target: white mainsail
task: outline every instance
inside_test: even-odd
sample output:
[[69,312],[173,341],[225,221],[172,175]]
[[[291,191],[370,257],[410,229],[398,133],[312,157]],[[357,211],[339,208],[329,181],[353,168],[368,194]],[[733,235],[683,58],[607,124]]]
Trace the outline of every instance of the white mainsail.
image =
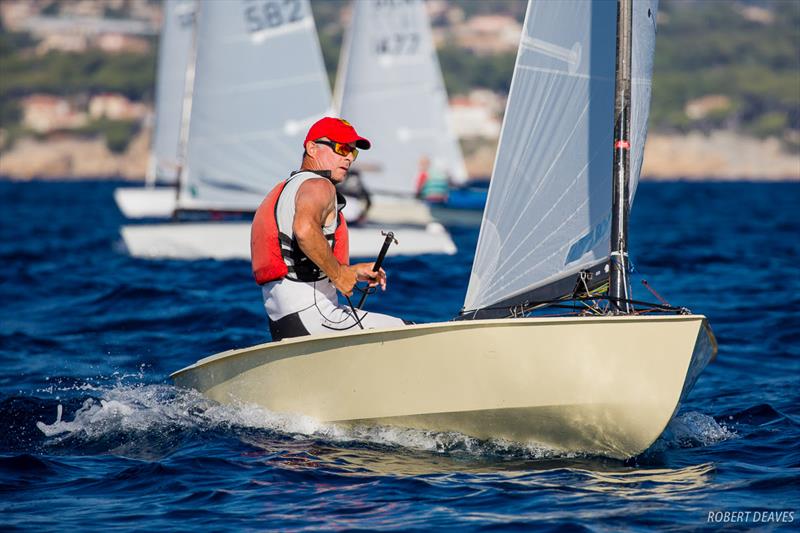
[[[558,2],[529,2],[512,82],[501,137],[465,303],[465,310],[474,310],[526,298],[535,291],[575,277],[580,271],[601,265],[609,258],[610,244],[612,152],[617,5],[616,1],[560,0]],[[631,201],[641,167],[649,107],[657,0],[633,1],[633,55],[631,157]],[[560,295],[573,291],[574,281],[567,282]]]
[[414,193],[420,159],[424,156],[445,171],[454,182],[464,182],[467,177],[462,154],[448,117],[448,101],[423,0],[407,0],[400,2],[380,0],[358,0],[353,2],[351,26],[346,39],[337,81],[335,106],[343,117],[357,125],[359,132],[374,141],[372,149],[360,155],[358,162],[365,184],[370,191],[409,195]]
[[179,209],[254,211],[271,187],[300,165],[304,135],[310,125],[329,111],[330,89],[308,0],[272,1],[268,0],[202,1],[199,13],[195,68],[186,157],[178,200]]
[[166,0],[164,6],[164,17],[159,46],[155,110],[155,122],[149,169],[145,181],[151,186],[157,181],[177,181],[181,158],[179,143],[182,104],[184,99],[185,78],[195,24],[196,0]]

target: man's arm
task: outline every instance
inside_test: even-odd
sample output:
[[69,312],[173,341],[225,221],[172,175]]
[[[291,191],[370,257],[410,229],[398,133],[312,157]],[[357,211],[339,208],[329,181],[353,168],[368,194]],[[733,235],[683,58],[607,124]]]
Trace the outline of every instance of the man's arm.
[[360,263],[352,266],[340,265],[321,230],[329,216],[335,215],[335,188],[327,179],[308,179],[300,187],[296,196],[295,215],[293,223],[293,233],[301,249],[330,279],[338,290],[347,296],[351,296],[357,280],[368,281],[372,284],[379,284],[385,289],[385,273],[382,268],[378,273],[372,272],[372,263]]
[[330,217],[334,210],[335,189],[327,179],[320,178],[305,181],[300,187],[296,196],[293,232],[301,249],[331,280],[335,280],[339,275],[341,268],[332,251],[322,231],[325,221]]

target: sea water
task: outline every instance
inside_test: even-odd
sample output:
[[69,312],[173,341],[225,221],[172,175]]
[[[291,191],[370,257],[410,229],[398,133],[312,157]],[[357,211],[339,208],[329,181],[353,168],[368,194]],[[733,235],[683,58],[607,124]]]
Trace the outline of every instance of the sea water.
[[[113,183],[0,183],[0,526],[1,530],[126,529],[146,530],[423,529],[619,529],[751,527],[796,527],[800,522],[800,305],[800,184],[704,183],[641,183],[632,215],[631,240],[636,296],[655,301],[639,282],[644,278],[670,303],[707,315],[720,343],[719,357],[701,376],[692,394],[661,438],[642,455],[625,462],[581,454],[563,454],[535,444],[477,440],[462,435],[387,428],[343,428],[304,417],[281,415],[250,405],[223,406],[170,384],[168,374],[206,355],[269,340],[259,292],[244,261],[149,261],[129,258],[120,245],[119,228],[125,221],[112,203]],[[388,291],[369,298],[367,308],[420,322],[450,319],[462,305],[478,230],[453,230],[459,253],[451,257],[388,258]]]

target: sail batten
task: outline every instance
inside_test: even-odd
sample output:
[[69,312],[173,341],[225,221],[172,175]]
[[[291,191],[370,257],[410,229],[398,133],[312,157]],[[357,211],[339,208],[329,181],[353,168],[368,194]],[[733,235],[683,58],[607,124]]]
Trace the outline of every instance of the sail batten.
[[254,211],[268,191],[292,169],[300,165],[306,127],[329,111],[330,91],[309,3],[305,0],[276,4],[278,11],[266,17],[248,1],[237,0],[229,2],[202,2],[198,24],[197,57],[184,170],[178,200],[178,208],[196,210]]
[[[548,300],[570,295],[581,272],[592,272],[594,284],[602,284],[607,274],[602,267],[609,258],[616,29],[616,2],[577,0],[561,0],[557,2],[529,2],[479,239],[464,306],[470,312],[529,300]],[[630,197],[632,201],[641,166],[649,105],[657,0],[634,1],[633,69]]]

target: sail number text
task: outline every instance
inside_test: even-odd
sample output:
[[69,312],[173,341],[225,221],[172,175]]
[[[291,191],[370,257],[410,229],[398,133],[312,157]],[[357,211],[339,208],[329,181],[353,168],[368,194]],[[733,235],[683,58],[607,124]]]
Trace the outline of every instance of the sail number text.
[[375,52],[379,55],[411,55],[416,54],[419,48],[420,40],[419,34],[415,32],[406,32],[404,33],[395,33],[377,38],[374,43],[375,47]]
[[245,4],[244,16],[247,26],[247,30],[252,33],[266,29],[273,29],[288,23],[296,22],[302,20],[304,17],[300,0],[247,0]]
[[182,13],[178,15],[178,20],[179,26],[183,29],[189,29],[194,25],[195,21],[195,14],[192,12],[188,13]]

